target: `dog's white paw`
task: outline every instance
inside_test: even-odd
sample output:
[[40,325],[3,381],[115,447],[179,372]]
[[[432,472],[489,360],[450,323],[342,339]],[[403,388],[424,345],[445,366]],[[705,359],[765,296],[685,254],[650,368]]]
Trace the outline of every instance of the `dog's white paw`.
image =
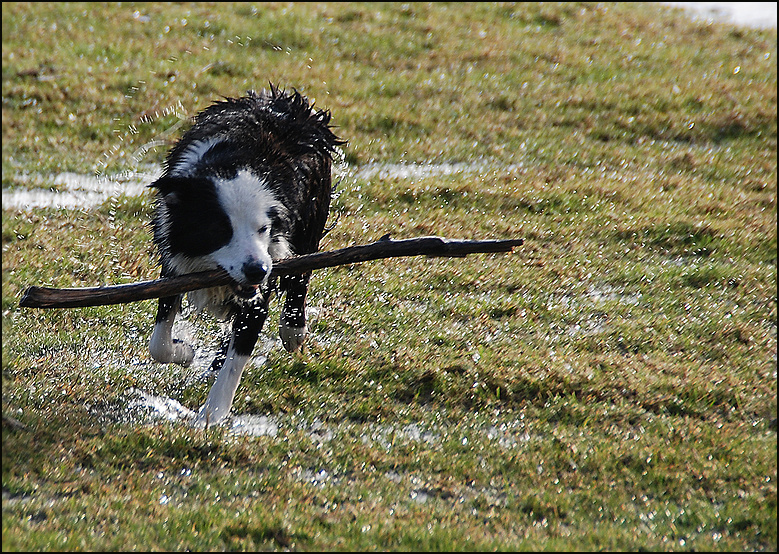
[[188,344],[174,338],[172,342],[155,340],[154,335],[150,344],[150,353],[153,359],[161,363],[174,363],[186,367],[190,366],[195,356],[195,350]]
[[295,352],[299,350],[305,341],[308,334],[308,330],[306,326],[300,327],[289,327],[282,322],[279,328],[279,332],[284,348],[289,352]]
[[200,408],[197,414],[191,422],[192,426],[199,428],[206,428],[221,424],[229,414],[229,407],[226,411],[223,407],[209,405],[209,401]]

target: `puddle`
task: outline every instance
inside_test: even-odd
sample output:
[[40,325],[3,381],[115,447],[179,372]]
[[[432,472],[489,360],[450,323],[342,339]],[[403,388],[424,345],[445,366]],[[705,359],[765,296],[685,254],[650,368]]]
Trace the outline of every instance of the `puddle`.
[[411,163],[397,163],[391,164],[379,163],[369,164],[355,168],[346,170],[346,175],[350,174],[358,179],[365,180],[376,179],[380,180],[395,179],[419,179],[429,177],[466,174],[482,174],[493,173],[497,171],[507,172],[524,167],[522,163],[512,164],[499,164],[494,162],[482,161],[483,162],[464,163],[425,164]]
[[755,28],[777,28],[777,2],[663,2],[662,4],[669,6],[683,8],[694,18],[729,23],[739,26]]
[[29,174],[16,174],[13,179],[25,188],[2,189],[2,204],[4,209],[17,209],[26,210],[40,208],[79,209],[89,209],[100,205],[109,199],[124,196],[137,197],[147,192],[147,186],[160,175],[161,170],[147,170],[149,171],[127,172],[110,177],[102,177],[66,172],[53,175]]
[[[379,448],[388,451],[403,445],[416,444],[424,448],[439,449],[452,440],[466,448],[475,441],[486,441],[495,445],[502,450],[510,450],[521,447],[532,440],[521,415],[514,420],[498,422],[485,420],[475,415],[473,420],[454,424],[415,422],[399,424],[387,423],[359,424],[347,421],[335,422],[323,422],[318,419],[303,421],[295,414],[272,415],[262,414],[232,414],[221,424],[230,434],[254,437],[280,437],[285,440],[284,435],[298,431],[304,432],[317,447],[352,436],[368,448]],[[187,426],[195,417],[197,412],[168,397],[152,394],[133,386],[125,392],[128,400],[123,414],[118,418],[130,425],[143,425],[157,423],[161,421],[178,422]]]
[[194,418],[196,413],[180,404],[178,401],[165,397],[153,395],[136,388],[130,388],[127,394],[138,397],[128,403],[128,412],[133,414],[132,419],[144,419],[138,414],[145,411],[149,420],[157,420],[161,419],[170,421],[183,420],[190,420]]
[[585,293],[579,297],[566,294],[551,296],[547,305],[548,310],[563,310],[569,313],[581,310],[582,314],[581,320],[574,324],[568,326],[563,333],[570,337],[589,336],[594,336],[603,334],[609,331],[609,315],[607,311],[612,303],[624,306],[639,306],[642,299],[642,293],[631,293],[610,285],[603,284],[601,285],[590,285]]
[[259,415],[239,415],[231,418],[230,425],[231,432],[235,434],[246,435],[255,437],[264,436],[276,437],[279,430],[278,422],[271,416]]
[[[184,424],[190,423],[197,416],[196,412],[187,408],[177,401],[168,397],[151,394],[136,388],[130,388],[126,394],[133,398],[128,402],[125,420],[136,425],[166,421],[174,422],[179,421]],[[279,430],[278,422],[273,416],[245,414],[232,416],[228,418],[224,424],[231,434],[258,437],[265,436],[276,437]]]
[[[28,210],[41,208],[86,209],[97,207],[109,199],[124,196],[134,197],[149,194],[147,186],[161,175],[161,168],[151,168],[109,176],[86,175],[66,172],[52,175],[34,174],[16,174],[13,178],[18,187],[2,190],[2,204],[4,209]],[[335,168],[334,174],[336,178],[367,180],[406,179],[413,180],[427,177],[466,174],[484,175],[497,172],[506,172],[521,168],[523,164],[505,164],[483,161],[484,162],[431,164],[403,163],[390,164],[376,163],[357,167],[341,166]]]

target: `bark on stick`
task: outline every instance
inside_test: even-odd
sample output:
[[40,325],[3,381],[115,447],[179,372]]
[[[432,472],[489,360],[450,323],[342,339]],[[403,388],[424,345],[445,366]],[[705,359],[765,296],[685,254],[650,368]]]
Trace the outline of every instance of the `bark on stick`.
[[[276,276],[304,273],[318,269],[387,258],[424,255],[430,257],[462,257],[470,254],[508,252],[523,243],[523,239],[503,240],[457,240],[431,236],[400,240],[391,240],[388,235],[372,243],[293,257],[275,262],[271,275]],[[85,288],[55,288],[32,286],[26,290],[20,302],[20,306],[38,308],[70,308],[125,303],[170,296],[204,288],[228,285],[234,282],[222,268],[208,271],[135,283]]]

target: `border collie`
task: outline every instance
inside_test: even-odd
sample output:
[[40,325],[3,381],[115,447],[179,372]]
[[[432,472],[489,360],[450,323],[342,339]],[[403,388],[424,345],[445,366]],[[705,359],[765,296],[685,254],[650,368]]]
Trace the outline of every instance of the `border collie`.
[[[189,302],[198,310],[206,309],[219,318],[232,320],[232,335],[211,369],[221,367],[204,405],[200,408],[195,422],[201,424],[216,424],[228,415],[243,371],[267,316],[270,297],[275,288],[285,297],[278,330],[286,351],[298,351],[306,338],[305,304],[310,274],[269,279],[274,261],[293,255],[316,252],[325,229],[331,196],[331,163],[336,146],[346,144],[331,131],[329,110],[317,110],[297,91],[291,94],[271,85],[270,90],[216,102],[197,115],[193,124],[167,155],[162,176],[149,186],[157,190],[155,212],[152,223],[154,240],[160,255],[162,277],[220,268],[226,270],[236,283],[232,286],[218,287],[188,293]],[[172,326],[181,306],[182,295],[161,298],[150,343],[150,354],[157,362],[189,365],[194,357],[193,347],[171,336]]]

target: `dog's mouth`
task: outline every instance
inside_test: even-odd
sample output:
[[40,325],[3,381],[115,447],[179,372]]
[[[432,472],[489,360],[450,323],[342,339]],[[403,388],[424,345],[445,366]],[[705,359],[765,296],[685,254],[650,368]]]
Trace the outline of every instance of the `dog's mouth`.
[[258,285],[234,283],[232,287],[233,292],[238,296],[245,299],[251,299],[257,294],[258,290]]

